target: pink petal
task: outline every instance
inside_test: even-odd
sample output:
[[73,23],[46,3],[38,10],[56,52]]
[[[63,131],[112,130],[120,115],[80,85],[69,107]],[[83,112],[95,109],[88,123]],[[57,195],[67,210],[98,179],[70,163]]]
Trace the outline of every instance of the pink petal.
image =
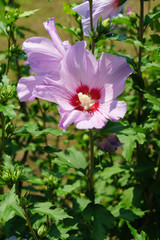
[[[122,9],[126,3],[126,2],[120,6],[116,6],[115,1],[116,0],[93,0],[93,4],[92,8],[93,8],[92,12],[93,16],[93,25],[94,29],[96,29],[98,20],[101,15],[102,15],[103,20],[107,18],[112,18],[112,17],[117,15]],[[85,2],[74,8],[72,9],[82,16],[83,19],[82,20],[84,35],[89,36],[90,28],[90,24],[89,7],[89,3],[90,2],[86,1]]]
[[33,94],[33,91],[37,83],[40,84],[44,83],[43,82],[43,78],[40,78],[39,76],[38,80],[35,76],[29,76],[31,77],[21,78],[19,81],[17,86],[17,90],[18,96],[20,100],[20,101],[24,102],[22,101],[33,101],[35,98]]
[[56,81],[58,82],[54,82],[51,86],[51,84],[47,85],[38,85],[35,89],[33,93],[36,97],[49,101],[54,102],[59,105],[63,107],[66,111],[71,110],[73,110],[74,107],[71,104],[69,100],[71,97],[72,93],[66,89],[60,81]]
[[[71,47],[66,55],[61,62],[60,77],[63,83],[68,89],[72,89],[76,90],[79,86],[84,85],[88,85],[86,86],[92,87],[97,80],[96,78],[95,80],[98,65],[96,60],[93,54],[89,52],[85,49],[85,45],[86,45],[84,41],[80,42],[78,42],[73,46]],[[67,85],[66,82],[66,78],[67,80]]]
[[57,81],[57,77],[56,75],[52,75],[50,78],[45,76],[33,76],[21,78],[18,83],[17,88],[18,98],[19,96],[20,101],[33,101],[35,98],[34,92],[37,86],[41,85],[45,86],[48,85],[52,85],[52,83]]
[[87,113],[89,112],[84,112],[75,110],[71,111],[67,111],[60,107],[58,109],[61,116],[61,118],[59,126],[65,130],[71,123],[75,123],[76,127],[79,129],[85,129],[100,128],[104,127],[107,121],[105,117],[100,113],[97,111],[92,114]]
[[63,57],[63,56],[57,49],[53,44],[52,41],[46,38],[40,37],[34,37],[27,39],[23,44],[23,48],[25,51],[28,57],[28,61],[30,65],[33,72],[39,75],[47,74],[49,73],[50,74],[55,72],[58,71],[59,65],[60,62]]
[[89,2],[87,1],[73,8],[73,11],[77,12],[79,15],[85,18],[88,18],[89,16]]
[[56,49],[63,55],[65,54],[65,51],[64,46],[57,32],[55,25],[54,18],[51,18],[50,20],[43,23],[44,26],[47,31],[52,39],[53,44]]
[[99,110],[104,117],[113,121],[118,121],[119,119],[124,117],[127,110],[127,107],[125,102],[123,101],[113,100],[113,101],[106,103],[101,104]]
[[99,66],[97,76],[98,74],[99,80],[99,84],[104,87],[105,91],[105,95],[102,100],[106,102],[107,102],[115,98],[121,94],[124,90],[125,86],[125,80],[133,71],[133,70],[127,63],[125,58],[107,53],[102,53],[102,54],[99,60]]
[[[76,121],[75,124],[78,129],[90,129],[94,128],[99,129],[103,128],[107,122],[107,120],[99,111],[95,111],[92,115],[88,115],[88,118],[84,119],[86,120]],[[84,113],[82,114],[86,114],[88,113]]]
[[64,110],[63,108],[59,106],[58,109],[61,116],[61,121],[60,119],[59,127],[60,127],[64,130],[71,124],[77,120],[79,119],[80,120],[82,116],[83,119],[83,117],[80,111],[76,110],[68,111]]

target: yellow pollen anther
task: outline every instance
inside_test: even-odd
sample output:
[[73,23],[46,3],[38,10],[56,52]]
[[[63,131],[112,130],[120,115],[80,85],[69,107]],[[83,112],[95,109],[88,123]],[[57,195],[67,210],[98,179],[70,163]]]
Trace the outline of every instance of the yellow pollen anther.
[[80,92],[79,94],[78,92],[78,97],[81,103],[81,107],[82,105],[86,111],[87,110],[91,107],[94,102],[95,101],[91,100],[89,96]]

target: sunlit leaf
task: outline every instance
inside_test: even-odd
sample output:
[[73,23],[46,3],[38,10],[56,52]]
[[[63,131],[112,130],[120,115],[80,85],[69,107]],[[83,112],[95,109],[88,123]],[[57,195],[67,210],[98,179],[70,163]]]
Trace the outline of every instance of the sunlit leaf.
[[56,163],[60,165],[66,165],[73,168],[78,169],[84,171],[82,170],[86,169],[86,165],[87,166],[86,160],[83,154],[75,148],[74,147],[68,148],[65,152],[61,151],[62,152],[55,153],[57,157],[58,158],[54,159],[54,163]]

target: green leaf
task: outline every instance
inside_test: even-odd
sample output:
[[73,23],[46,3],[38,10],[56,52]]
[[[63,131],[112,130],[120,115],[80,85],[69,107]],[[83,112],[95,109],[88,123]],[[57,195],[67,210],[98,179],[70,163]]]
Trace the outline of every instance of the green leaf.
[[30,209],[33,214],[38,213],[38,214],[43,216],[45,214],[52,218],[53,220],[58,221],[62,220],[66,218],[73,218],[67,214],[63,209],[59,208],[51,209],[51,207],[53,207],[52,203],[48,202],[41,202],[39,203],[34,204],[34,206]]
[[83,172],[84,168],[85,170],[87,165],[86,160],[84,156],[80,151],[73,147],[69,148],[64,152],[62,150],[61,152],[55,153],[57,157],[58,158],[54,159],[54,163],[57,163],[59,165],[66,165],[73,168],[81,170]]
[[126,209],[122,208],[119,210],[120,216],[119,214],[118,218],[121,218],[131,222],[136,221],[134,220],[138,218],[139,217],[134,214],[136,213],[133,213],[130,209]]
[[113,18],[112,22],[118,24],[123,24],[127,26],[130,26],[131,28],[132,24],[128,16],[127,15],[123,15],[123,16],[118,17],[120,16],[118,16],[114,18]]
[[128,135],[130,136],[124,135],[118,135],[118,137],[120,141],[120,142],[124,143],[122,148],[123,148],[122,156],[129,162],[131,160],[132,154],[134,150],[136,147],[136,136],[134,135]]
[[121,204],[123,207],[128,209],[129,208],[134,206],[135,207],[139,207],[139,203],[142,195],[142,191],[140,187],[136,186],[135,187],[131,187],[123,191],[123,194],[121,196]]
[[91,221],[92,217],[94,218],[93,223],[93,239],[98,240],[104,240],[106,237],[108,230],[109,229],[113,227],[114,222],[114,218],[112,214],[107,210],[106,209],[106,208],[99,204],[95,204],[89,203],[87,207],[84,209],[83,213],[82,213],[85,220],[87,221]]
[[159,44],[160,42],[160,36],[157,34],[152,34],[151,37],[152,41],[157,44]]
[[26,11],[24,12],[19,15],[19,18],[25,17],[29,17],[29,16],[34,14],[36,12],[40,10],[41,9],[34,9],[36,10]]
[[37,137],[42,135],[49,134],[53,135],[54,136],[61,136],[65,133],[62,131],[52,127],[44,129],[45,130],[38,130],[38,128],[37,124],[34,124],[30,122],[26,124],[25,125],[20,127],[15,131],[13,132],[16,133],[28,133],[32,134],[32,135]]
[[6,168],[14,170],[12,169],[14,169],[14,165],[12,164],[11,157],[9,155],[3,154],[3,163],[5,167]]
[[105,126],[105,127],[100,130],[99,131],[100,134],[103,135],[110,133],[118,133],[125,129],[124,125],[119,122],[115,122],[109,121],[108,122]]
[[146,240],[147,238],[147,234],[143,231],[142,230],[140,234],[138,234],[137,230],[132,227],[128,222],[127,224],[128,226],[131,231],[131,233],[133,236],[135,240]]
[[125,208],[128,208],[132,206],[132,202],[134,195],[134,187],[131,187],[123,191],[123,193],[121,197],[121,202]]
[[58,27],[70,33],[71,34],[76,36],[77,38],[78,36],[78,35],[75,30],[73,30],[64,26],[59,23],[54,24],[57,26],[55,27]]
[[52,224],[52,227],[51,227],[49,232],[47,236],[47,239],[52,240],[65,240],[69,238],[69,234],[67,232],[70,230],[74,230],[74,227],[73,226],[69,227],[66,228],[65,226],[65,229],[63,224]]
[[125,168],[124,169],[122,165],[116,164],[110,167],[105,168],[103,172],[102,172],[100,176],[104,179],[112,178],[110,177],[116,174],[118,174],[127,170]]
[[152,63],[150,62],[148,63],[147,63],[141,66],[141,70],[144,71],[148,69],[151,70],[155,70],[159,71],[160,69],[160,64],[153,62]]
[[147,93],[145,94],[144,95],[145,99],[146,98],[148,102],[154,104],[154,105],[158,105],[159,107],[160,103],[160,98],[158,98],[148,93]]
[[160,16],[160,11],[155,12],[157,13],[148,14],[145,16],[144,23],[146,25],[150,24],[152,21],[158,19]]
[[144,46],[139,40],[131,39],[133,38],[128,38],[124,41],[127,43],[132,44],[137,47],[144,47]]
[[3,84],[5,85],[9,85],[10,80],[7,75],[3,75],[2,80]]
[[63,1],[63,8],[65,13],[68,14],[72,15],[72,16],[76,15],[76,12],[72,10],[72,7],[70,5]]
[[14,110],[15,109],[19,109],[19,107],[17,107],[12,104],[4,105],[0,104],[0,112],[3,112],[4,116],[7,116],[11,119],[15,118],[17,115]]
[[15,192],[15,184],[10,191],[6,194],[4,198],[0,203],[0,219],[4,225],[8,220],[9,220],[13,218],[16,214],[17,215],[25,219],[25,217],[24,213],[22,209],[19,205],[19,202],[18,197]]
[[122,149],[123,147],[123,151],[122,154],[125,159],[129,162],[131,160],[133,152],[136,147],[136,142],[137,140],[139,144],[143,144],[146,140],[146,135],[140,131],[139,133],[138,130],[140,128],[126,128],[118,134],[117,135],[119,139],[123,144],[124,142]]
[[1,28],[3,32],[8,36],[6,25],[4,22],[0,21],[0,30]]
[[144,45],[138,40],[131,38],[130,38],[125,35],[123,35],[113,34],[113,36],[106,39],[110,40],[114,40],[115,42],[115,40],[119,41],[123,41],[127,43],[131,44],[138,47],[144,47]]

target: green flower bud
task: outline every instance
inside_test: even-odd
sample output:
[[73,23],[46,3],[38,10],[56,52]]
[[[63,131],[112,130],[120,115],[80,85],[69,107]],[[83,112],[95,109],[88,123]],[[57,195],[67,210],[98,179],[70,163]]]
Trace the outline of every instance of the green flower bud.
[[82,32],[80,28],[77,28],[76,31],[77,34],[80,35],[82,34]]
[[12,122],[11,122],[7,123],[7,124],[5,128],[7,134],[13,133],[13,132],[15,129],[15,127]]
[[79,23],[80,23],[82,18],[80,17],[82,16],[78,16],[77,21]]
[[21,197],[20,200],[20,204],[23,209],[25,209],[27,204],[27,199],[25,197]]
[[83,140],[86,142],[89,141],[89,137],[88,134],[84,134],[83,136]]
[[130,18],[132,22],[136,22],[137,20],[136,14],[133,12],[132,11],[129,15],[129,19]]
[[41,226],[38,230],[37,232],[39,236],[40,238],[41,236],[41,238],[46,236],[47,232],[47,228],[44,224],[42,225]]
[[8,172],[4,172],[2,176],[2,179],[6,182],[10,180],[10,174]]
[[49,184],[48,183],[48,179],[49,178],[45,177],[43,179],[45,185]]
[[97,28],[98,35],[102,37],[104,35],[105,35],[109,34],[112,30],[112,26],[110,18],[108,18],[103,21],[102,17],[101,15],[98,21]]
[[103,21],[102,22],[102,32],[106,34],[110,32],[111,25],[111,21],[110,18],[108,18]]
[[52,175],[49,176],[49,181],[54,182],[54,176]]
[[20,170],[22,169],[18,169],[16,173],[17,177],[17,180],[21,178],[22,171]]

